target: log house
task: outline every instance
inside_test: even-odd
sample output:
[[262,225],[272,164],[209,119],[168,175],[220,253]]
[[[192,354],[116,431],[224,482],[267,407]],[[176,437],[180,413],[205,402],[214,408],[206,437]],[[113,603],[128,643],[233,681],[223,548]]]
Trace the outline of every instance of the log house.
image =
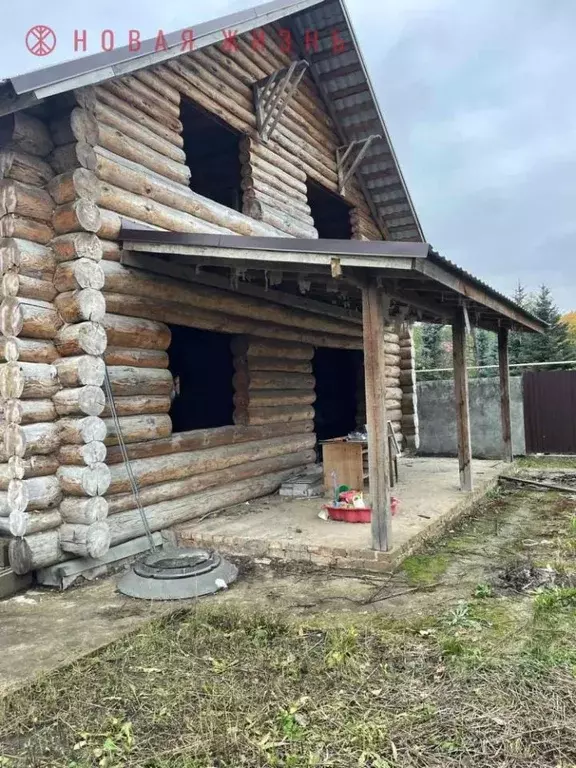
[[[0,534],[11,536],[10,560],[20,574],[72,558],[100,558],[113,546],[141,536],[143,528],[118,443],[120,429],[152,532],[275,491],[283,480],[316,460],[316,440],[368,424],[375,549],[391,547],[385,430],[388,421],[406,450],[418,449],[412,322],[457,322],[456,340],[463,339],[462,308],[481,327],[540,330],[539,321],[433,252],[426,244],[383,121],[344,6],[337,0],[306,0],[292,3],[276,2],[198,27],[194,51],[180,51],[176,32],[168,50],[128,55],[120,51],[77,60],[74,72],[58,66],[0,83],[0,264],[2,273],[0,393],[4,427],[0,473]],[[457,380],[463,457],[467,455],[465,371]],[[308,29],[319,31],[312,51],[303,46]],[[113,394],[117,420],[103,388],[107,376]],[[332,388],[337,399],[327,402],[322,392]],[[343,377],[356,383],[346,390]]]

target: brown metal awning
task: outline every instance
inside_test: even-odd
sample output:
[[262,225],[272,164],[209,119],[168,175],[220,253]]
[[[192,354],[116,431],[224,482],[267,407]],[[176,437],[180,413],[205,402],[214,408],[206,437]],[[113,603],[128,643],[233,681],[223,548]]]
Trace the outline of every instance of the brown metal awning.
[[426,243],[419,242],[306,239],[183,233],[144,229],[126,221],[121,233],[124,251],[122,262],[129,266],[178,277],[177,267],[185,265],[212,270],[219,268],[244,272],[254,272],[253,280],[258,280],[258,274],[272,271],[282,273],[285,284],[277,285],[283,292],[298,291],[298,282],[304,279],[310,283],[311,297],[334,304],[340,286],[347,302],[361,306],[359,280],[369,273],[391,298],[391,312],[427,322],[451,323],[457,312],[465,307],[472,326],[495,330],[504,327],[535,332],[544,332],[546,324],[502,294],[438,254]]

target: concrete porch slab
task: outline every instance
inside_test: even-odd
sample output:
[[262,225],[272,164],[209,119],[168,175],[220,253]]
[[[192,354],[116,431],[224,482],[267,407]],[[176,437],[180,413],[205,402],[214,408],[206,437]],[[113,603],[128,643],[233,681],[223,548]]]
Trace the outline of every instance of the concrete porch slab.
[[469,512],[475,502],[495,484],[503,465],[500,461],[480,460],[473,461],[474,492],[466,495],[458,489],[458,460],[449,458],[404,458],[399,461],[399,481],[391,493],[401,502],[392,523],[393,548],[387,552],[376,552],[371,549],[370,524],[354,524],[322,520],[317,516],[327,499],[289,499],[274,495],[240,505],[200,521],[192,521],[176,527],[176,535],[182,545],[214,548],[227,555],[311,563],[322,566],[373,571],[391,571],[404,558],[429,539],[437,536],[459,517]]

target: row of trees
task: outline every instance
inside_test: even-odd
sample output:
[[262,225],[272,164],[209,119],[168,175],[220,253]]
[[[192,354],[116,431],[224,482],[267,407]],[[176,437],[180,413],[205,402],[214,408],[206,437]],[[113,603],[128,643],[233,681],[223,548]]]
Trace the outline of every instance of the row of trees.
[[[544,334],[512,332],[510,336],[509,354],[511,363],[544,363],[576,359],[576,311],[562,317],[549,289],[543,285],[536,294],[530,294],[519,282],[513,297],[514,301],[547,323],[549,327]],[[421,324],[415,329],[416,369],[452,368],[452,346],[450,326]],[[481,366],[497,364],[497,338],[494,332],[474,328],[467,341],[467,361],[469,366]],[[470,371],[470,377],[495,376],[495,369],[478,368]],[[446,378],[447,371],[421,374],[420,379],[427,380]],[[559,363],[558,368],[569,368],[573,366]],[[545,366],[551,370],[557,366]]]

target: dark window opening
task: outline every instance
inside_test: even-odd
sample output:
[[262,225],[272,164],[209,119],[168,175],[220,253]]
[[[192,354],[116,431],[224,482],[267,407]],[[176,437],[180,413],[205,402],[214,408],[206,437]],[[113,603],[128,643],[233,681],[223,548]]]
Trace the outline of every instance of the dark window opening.
[[316,379],[315,430],[318,441],[344,436],[362,426],[358,421],[359,415],[363,414],[364,410],[362,401],[364,396],[362,387],[363,353],[359,350],[346,350],[326,348],[317,348],[313,360],[313,373]]
[[315,228],[317,229],[319,238],[324,239],[351,239],[352,235],[350,220],[350,206],[340,197],[311,180],[307,180],[307,196]]
[[240,150],[239,144],[241,135],[219,120],[184,98],[181,104],[181,120],[183,124],[183,138],[187,164],[191,172],[190,189],[204,196],[240,212],[242,205]]
[[182,326],[170,325],[172,336],[170,346],[168,350],[170,371],[174,377],[174,394],[170,415],[172,420],[174,433],[197,429],[225,426],[233,424],[233,357],[230,345],[233,336],[226,334],[196,329]]

